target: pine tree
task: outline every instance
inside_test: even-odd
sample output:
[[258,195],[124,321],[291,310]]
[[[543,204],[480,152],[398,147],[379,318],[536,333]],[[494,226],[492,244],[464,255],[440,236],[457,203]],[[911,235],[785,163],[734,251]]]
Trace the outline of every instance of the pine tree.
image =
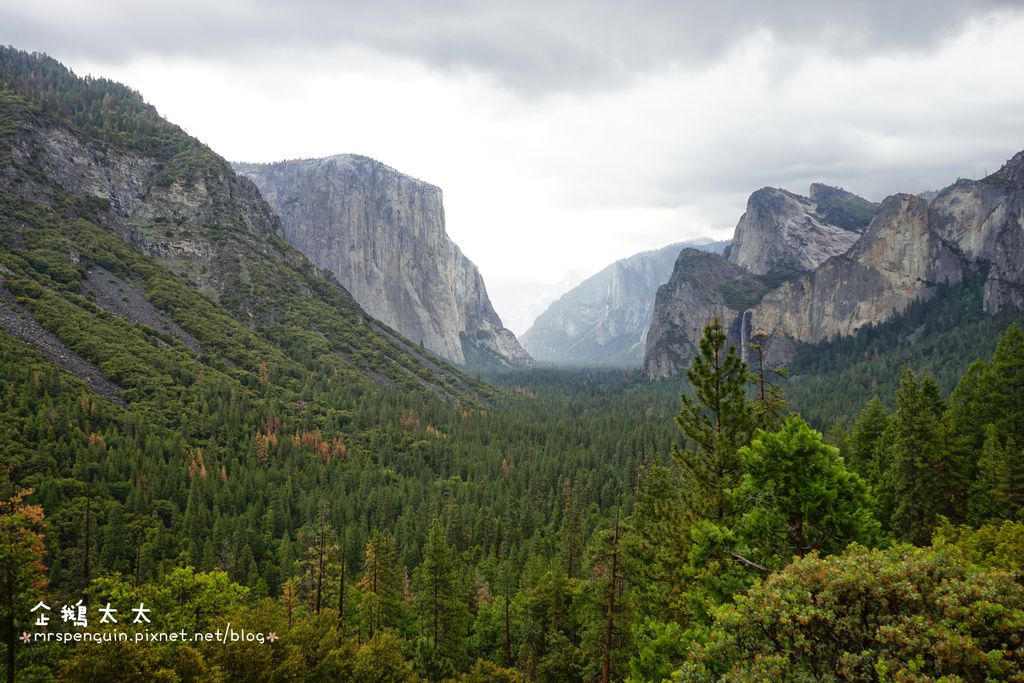
[[[602,666],[601,679],[602,683],[608,683],[611,679],[613,653],[617,645],[615,638],[616,632],[615,620],[622,608],[621,599],[616,603],[616,597],[622,595],[622,575],[619,563],[620,549],[620,534],[619,511],[616,507],[615,519],[610,549],[606,556],[608,585],[606,589],[607,595],[607,605],[604,636],[602,647]],[[620,624],[619,630],[623,630]]]
[[984,426],[991,421],[987,404],[989,388],[988,383],[989,368],[986,362],[977,359],[961,378],[949,398],[948,412],[952,431],[963,438],[965,448],[974,453],[980,452],[984,438]]
[[563,506],[562,533],[565,556],[566,575],[570,578],[574,578],[576,574],[578,558],[580,551],[580,543],[579,539],[581,535],[579,515],[573,492],[574,485],[567,479],[563,484],[562,500]]
[[374,531],[366,544],[363,577],[356,586],[364,594],[361,603],[363,629],[369,638],[383,629],[394,628],[401,624],[403,591],[403,574],[398,564],[397,555],[392,536],[387,532]]
[[416,605],[421,621],[424,625],[422,632],[429,635],[434,655],[457,661],[460,647],[465,639],[465,632],[469,618],[465,604],[461,601],[453,550],[447,541],[445,530],[439,519],[435,517],[431,524],[423,553],[423,560],[416,573],[417,600]]
[[1006,519],[1021,519],[1024,508],[1024,453],[1012,436],[1006,438],[1005,446],[1007,479],[1006,484],[1007,500]]
[[683,500],[691,520],[707,519],[720,524],[732,515],[724,493],[738,483],[741,471],[737,450],[748,443],[756,430],[757,420],[755,409],[747,395],[749,376],[746,365],[737,355],[734,346],[726,348],[727,336],[717,316],[705,327],[698,353],[686,375],[694,392],[693,399],[684,392],[681,397],[682,407],[676,418],[677,425],[690,442],[685,448],[673,448],[673,457],[683,471]]
[[1011,506],[1009,493],[1010,471],[1008,454],[1001,441],[998,431],[994,425],[988,424],[985,429],[986,436],[977,466],[977,476],[971,488],[969,503],[969,519],[972,524],[979,525],[989,521],[1013,517],[1010,513]]
[[1004,514],[1009,518],[1015,518],[1024,508],[1024,454],[1021,449],[1024,444],[1024,334],[1017,325],[1013,323],[1000,339],[991,360],[987,379],[989,419],[995,426],[1001,439],[1005,453],[1006,480],[1005,485],[1007,509]]
[[1024,444],[1024,332],[1014,323],[1006,331],[1000,339],[988,367],[986,382],[986,392],[989,416],[988,420],[994,424],[1003,438],[1012,438],[1015,444]]
[[1002,335],[990,361],[976,361],[961,379],[951,396],[948,414],[950,444],[975,477],[970,496],[969,517],[974,523],[986,519],[1013,519],[1024,507],[1024,455],[1019,448],[1024,430],[1024,334],[1014,323]]
[[682,610],[681,602],[687,583],[686,555],[689,541],[685,511],[681,497],[678,471],[658,464],[649,464],[642,469],[634,496],[635,500],[633,513],[626,521],[622,539],[623,553],[622,561],[624,569],[633,579],[630,584],[633,602],[638,612],[652,619],[671,620],[679,618]]
[[896,410],[882,441],[888,465],[885,486],[891,512],[891,527],[899,538],[918,544],[927,544],[940,515],[957,522],[962,520],[965,507],[964,493],[968,487],[969,475],[964,464],[956,455],[956,450],[947,447],[939,411],[944,407],[932,380],[918,381],[909,369],[903,369],[900,386],[896,393]]
[[6,496],[0,501],[0,607],[3,613],[3,641],[6,646],[6,673],[8,683],[14,683],[16,676],[16,656],[18,640],[18,630],[16,624],[42,596],[41,592],[46,586],[46,571],[43,561],[45,553],[40,527],[43,522],[43,512],[41,506],[25,504],[24,499],[31,494],[31,489],[19,489],[12,481],[0,482]]
[[757,330],[753,336],[752,342],[747,346],[756,359],[756,372],[753,377],[756,392],[754,400],[757,426],[763,429],[770,430],[777,429],[781,424],[788,403],[780,387],[772,378],[783,379],[787,377],[789,371],[784,367],[768,367],[765,348],[768,335],[764,330]]
[[337,553],[337,545],[335,539],[335,533],[331,525],[325,519],[324,514],[321,510],[320,520],[310,534],[310,544],[303,559],[307,575],[311,576],[309,601],[312,613],[319,614],[324,604],[324,593],[327,587],[327,572],[329,559]]
[[294,613],[300,602],[298,595],[297,583],[294,578],[285,582],[280,599],[281,604],[285,611],[287,618],[287,624],[289,631],[292,628]]
[[878,538],[879,525],[872,513],[874,502],[864,481],[856,474],[846,469],[837,449],[824,443],[820,433],[810,428],[801,418],[788,417],[778,432],[763,432],[748,446],[739,451],[745,473],[742,485],[733,493],[735,506],[749,509],[738,522],[737,531],[758,564],[774,569],[780,568],[796,557],[803,557],[813,551],[831,553],[840,551],[851,542],[870,544]]
[[888,425],[889,419],[887,411],[879,398],[876,396],[871,398],[859,415],[850,434],[848,453],[844,453],[847,457],[849,467],[860,475],[873,486],[878,486],[881,480],[881,474],[877,450],[878,444]]

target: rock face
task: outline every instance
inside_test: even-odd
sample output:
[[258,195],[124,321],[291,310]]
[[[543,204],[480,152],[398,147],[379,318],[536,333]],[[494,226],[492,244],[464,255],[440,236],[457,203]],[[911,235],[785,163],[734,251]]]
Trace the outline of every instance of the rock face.
[[813,273],[788,283],[766,296],[754,311],[754,325],[793,340],[815,342],[837,335],[850,335],[866,324],[880,322],[905,309],[914,299],[930,299],[938,284],[957,282],[969,273],[987,271],[984,298],[985,311],[993,314],[1008,308],[1024,308],[1024,155],[1022,151],[997,172],[979,181],[962,180],[939,192],[930,202],[920,197],[896,195],[886,199],[862,239],[845,255],[829,260]]
[[533,363],[511,332],[504,328],[489,300],[479,271],[446,235],[441,189],[400,173],[372,159],[348,154],[321,159],[288,161],[274,164],[236,164],[236,171],[252,180],[281,219],[285,238],[321,268],[332,272],[369,314],[446,359],[476,368],[523,367]]
[[549,306],[522,337],[523,344],[536,360],[547,363],[581,366],[640,366],[643,361],[643,353],[658,287],[667,282],[680,251],[687,247],[719,254],[729,242],[698,240],[668,246],[639,254],[617,261],[575,287]]
[[973,262],[985,264],[988,268],[984,299],[985,310],[992,314],[1008,308],[1024,309],[1024,151],[1017,154],[998,171],[979,181],[961,180],[939,193],[931,203],[933,226],[940,238],[956,246],[964,256]]
[[728,256],[730,261],[760,275],[772,272],[806,272],[812,270],[829,258],[846,252],[858,238],[874,208],[873,204],[840,189],[814,183],[810,199],[778,188],[764,188],[750,195],[745,212],[738,222]]
[[[54,187],[72,195],[93,198],[103,203],[102,222],[136,249],[158,260],[162,266],[184,277],[215,302],[229,291],[241,308],[251,313],[254,307],[243,292],[247,288],[246,275],[239,263],[250,258],[263,258],[276,251],[267,240],[282,236],[280,222],[250,181],[237,177],[226,163],[206,148],[197,148],[189,158],[189,169],[181,173],[175,158],[166,163],[137,149],[104,144],[40,115],[25,115],[16,134],[7,137],[5,155],[13,162],[0,170],[0,187],[13,194],[47,205],[58,202]],[[275,254],[295,266],[303,259],[293,249],[291,254]],[[27,168],[36,169],[37,176],[19,171]]]
[[816,342],[837,335],[851,335],[864,325],[885,320],[895,312],[900,312],[915,298],[928,299],[940,283],[960,281],[968,264],[961,257],[958,250],[940,237],[932,228],[928,205],[925,200],[906,194],[886,198],[865,234],[848,253],[830,259],[813,272],[785,283],[764,297],[753,310],[753,326],[775,335],[803,342]]
[[[859,198],[828,187],[813,185],[810,200],[776,190],[761,190],[752,196],[729,254],[730,261],[761,277],[762,293],[745,307],[723,306],[707,285],[674,272],[668,288],[658,294],[645,357],[645,369],[650,377],[665,377],[679,372],[691,358],[702,327],[716,311],[734,333],[749,319],[749,328],[769,335],[769,356],[783,363],[796,342],[815,342],[856,333],[863,326],[882,322],[905,309],[914,299],[930,299],[942,283],[955,283],[972,274],[985,273],[984,308],[991,314],[1009,308],[1024,309],[1024,155],[1021,151],[996,173],[977,181],[965,180],[925,197],[897,194],[884,199],[860,237],[852,230],[870,209]],[[856,240],[851,247],[826,258],[812,268],[805,267],[825,254],[823,235],[840,235],[841,241],[830,242],[837,251],[852,233]],[[705,276],[740,282],[738,275],[719,266]],[[772,274],[773,267],[805,271],[780,283]],[[822,230],[824,215],[835,223]]]
[[[78,294],[82,315],[116,316],[152,331],[163,346],[173,342],[200,361],[216,368],[247,364],[250,370],[289,355],[298,364],[329,355],[357,380],[430,392],[448,401],[480,400],[479,384],[370,317],[338,282],[286,242],[280,221],[251,180],[238,176],[226,161],[159,115],[139,94],[113,82],[81,80],[51,58],[0,47],[0,250],[19,263],[30,246],[38,241],[40,264],[62,263],[63,286]],[[112,401],[121,401],[117,385],[102,384],[104,364],[84,351],[88,335],[71,335],[52,320],[27,321],[29,307],[21,306],[0,321],[0,326],[36,347]],[[110,231],[137,252],[130,260],[111,255],[93,236]],[[200,319],[182,298],[211,304],[205,311],[221,320]],[[228,326],[239,345],[225,344],[220,336]],[[3,275],[8,293],[15,291],[9,271]],[[38,237],[60,230],[61,240]],[[40,296],[51,287],[43,277],[40,291]],[[117,353],[116,339],[103,352]],[[40,273],[29,263],[25,272]]]
[[676,375],[684,371],[697,350],[704,326],[716,315],[729,330],[732,343],[739,346],[740,316],[763,296],[768,287],[763,278],[741,267],[731,263],[722,256],[685,248],[679,255],[668,283],[658,287],[651,324],[646,340],[644,358],[644,371],[649,378],[663,378]]

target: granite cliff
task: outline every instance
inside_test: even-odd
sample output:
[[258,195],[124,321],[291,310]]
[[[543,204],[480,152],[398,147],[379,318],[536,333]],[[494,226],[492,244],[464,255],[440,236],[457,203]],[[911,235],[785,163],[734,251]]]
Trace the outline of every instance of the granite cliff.
[[904,309],[915,299],[929,299],[941,283],[954,283],[973,273],[985,273],[984,309],[991,314],[1009,308],[1024,309],[1024,152],[1015,155],[1000,171],[980,180],[961,180],[937,193],[931,201],[910,195],[895,195],[885,200],[864,235],[848,253],[830,260],[813,272],[786,283],[768,295],[753,309],[753,325],[783,338],[807,343],[850,334],[867,324],[879,322]]
[[1024,151],[1016,154],[998,171],[978,181],[960,180],[937,195],[929,205],[933,228],[941,239],[953,245],[971,262],[987,269],[984,299],[985,310],[992,314],[1008,308],[1024,309]]
[[760,275],[772,272],[802,272],[811,271],[829,258],[846,252],[858,238],[874,211],[875,205],[848,192],[816,183],[811,186],[811,197],[806,197],[776,188],[764,188],[753,193],[736,227],[733,240],[727,254],[730,261]]
[[441,190],[369,158],[353,155],[340,155],[321,159],[287,161],[273,164],[235,164],[236,171],[252,180],[281,219],[284,237],[318,266],[334,274],[365,310],[409,339],[447,359],[476,369],[530,366],[533,361],[503,324],[490,302],[480,272],[446,234]]
[[566,293],[545,310],[522,337],[523,344],[535,359],[542,362],[566,365],[607,366],[638,366],[642,364],[644,348],[658,288],[668,281],[681,250],[688,247],[720,254],[728,242],[704,239],[675,244],[631,256],[613,263]]
[[[978,276],[985,278],[984,310],[993,314],[1009,308],[1024,309],[1024,151],[1011,158],[998,172],[979,180],[961,180],[927,198],[900,193],[886,198],[876,209],[859,198],[825,186],[812,186],[811,199],[768,188],[754,193],[738,226],[728,260],[760,278],[764,290],[744,308],[717,306],[724,323],[730,327],[732,344],[743,345],[754,329],[768,333],[771,358],[784,363],[795,345],[850,335],[866,325],[877,324],[906,309],[912,301],[932,298],[940,285]],[[645,356],[645,369],[650,377],[666,377],[678,372],[692,355],[702,325],[710,318],[706,291],[673,273],[674,289],[658,296]],[[739,273],[718,266],[714,277],[742,281]],[[861,233],[859,221],[870,211],[874,215]]]
[[884,200],[869,228],[848,253],[830,259],[812,272],[785,283],[765,296],[753,310],[752,325],[777,337],[803,342],[816,342],[836,336],[849,336],[866,324],[879,322],[902,310],[915,298],[928,299],[940,283],[960,281],[968,265],[955,246],[942,239],[933,228],[928,204],[922,199],[909,195],[895,195]]
[[716,315],[729,328],[731,337],[738,338],[741,315],[769,289],[764,278],[730,262],[721,255],[684,248],[677,258],[669,281],[657,289],[650,329],[645,340],[644,371],[651,379],[674,376],[683,372],[696,352],[704,326]]

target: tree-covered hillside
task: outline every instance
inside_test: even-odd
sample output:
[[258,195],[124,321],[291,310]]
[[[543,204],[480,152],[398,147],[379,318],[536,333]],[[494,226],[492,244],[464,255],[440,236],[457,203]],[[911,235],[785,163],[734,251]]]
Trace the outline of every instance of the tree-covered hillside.
[[0,635],[3,671],[10,681],[165,681],[1024,680],[1024,461],[1024,335],[1006,320],[978,315],[973,284],[951,289],[892,324],[798,355],[789,383],[742,363],[717,321],[708,325],[686,380],[650,384],[636,372],[532,370],[482,379],[468,377],[367,317],[343,290],[281,241],[265,204],[210,151],[158,117],[137,94],[107,81],[79,79],[48,57],[0,50]]

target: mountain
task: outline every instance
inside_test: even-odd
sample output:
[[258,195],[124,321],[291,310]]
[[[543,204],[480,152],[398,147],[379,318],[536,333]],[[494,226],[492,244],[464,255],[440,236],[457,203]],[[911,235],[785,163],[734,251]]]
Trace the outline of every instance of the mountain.
[[[818,215],[829,215],[848,226],[857,227],[836,213],[854,208],[862,218],[869,208],[851,195],[836,194],[833,188],[811,189],[816,201],[774,191],[755,192],[737,228],[737,237],[729,253],[730,260],[767,279],[768,290],[742,310],[734,308],[723,311],[725,324],[732,326],[733,342],[743,347],[756,329],[767,334],[768,356],[777,362],[787,362],[799,345],[848,336],[891,319],[914,302],[932,299],[941,288],[972,278],[982,278],[982,310],[990,314],[1024,307],[1024,151],[1011,158],[998,172],[980,180],[961,180],[928,198],[899,193],[884,199],[865,228],[848,249],[824,259],[812,268],[794,266],[814,262],[808,255],[825,253],[819,246],[831,243],[837,251],[842,243],[823,239],[827,234],[838,235],[839,225],[823,231]],[[691,321],[708,313],[695,300],[696,288],[682,281],[678,289],[656,302],[654,319],[669,322],[649,332],[645,368],[650,377],[664,377],[675,373],[692,353],[697,325]],[[778,245],[763,237],[775,230]],[[723,271],[719,277],[737,277],[732,271]],[[741,232],[748,236],[744,245]]]
[[642,363],[644,346],[658,287],[667,282],[680,251],[688,247],[720,254],[729,242],[704,239],[669,245],[660,249],[643,252],[615,262],[572,289],[550,305],[536,320],[521,340],[533,357],[542,362],[566,365],[591,366],[636,366]]
[[533,362],[493,309],[478,269],[446,235],[441,189],[410,177],[370,158],[353,155],[340,155],[321,159],[287,161],[271,164],[235,164],[236,171],[252,180],[281,219],[284,237],[318,266],[332,273],[366,311],[404,336],[451,361],[477,369],[525,367]]
[[0,56],[0,295],[6,300],[3,328],[109,396],[127,403],[151,399],[174,378],[189,382],[278,374],[301,386],[311,377],[344,376],[355,382],[423,390],[454,400],[479,400],[481,386],[369,317],[331,275],[319,269],[284,240],[280,222],[253,183],[238,175],[214,152],[162,118],[133,90],[103,79],[81,79],[49,57],[3,48]]
[[647,335],[644,353],[644,371],[650,377],[670,377],[685,371],[694,355],[705,324],[716,315],[731,329],[733,338],[739,336],[739,320],[742,312],[759,299],[770,288],[766,278],[734,264],[719,254],[701,252],[693,249],[683,249],[676,261],[669,281],[657,289],[650,329]]
[[767,295],[753,310],[752,325],[786,339],[813,343],[836,336],[849,336],[864,326],[880,322],[904,309],[912,300],[929,298],[939,284],[959,282],[968,264],[954,245],[940,236],[932,227],[931,212],[926,201],[911,195],[895,195],[885,199],[867,231],[848,253],[831,259],[812,272],[785,283]]
[[727,253],[729,260],[759,275],[775,272],[802,272],[811,271],[829,258],[846,252],[866,227],[877,205],[840,189],[816,183],[810,187],[810,198],[779,189],[767,187],[753,193],[736,227],[734,237]]
[[785,340],[816,342],[838,336],[848,336],[865,325],[876,324],[905,309],[914,299],[929,300],[942,284],[957,283],[975,273],[984,273],[983,309],[990,314],[1024,306],[1024,152],[1019,153],[995,173],[978,181],[963,179],[939,192],[931,201],[909,195],[895,195],[886,199],[863,237],[847,254],[824,263],[818,270],[787,283],[764,298],[753,310],[753,326],[766,329]]

